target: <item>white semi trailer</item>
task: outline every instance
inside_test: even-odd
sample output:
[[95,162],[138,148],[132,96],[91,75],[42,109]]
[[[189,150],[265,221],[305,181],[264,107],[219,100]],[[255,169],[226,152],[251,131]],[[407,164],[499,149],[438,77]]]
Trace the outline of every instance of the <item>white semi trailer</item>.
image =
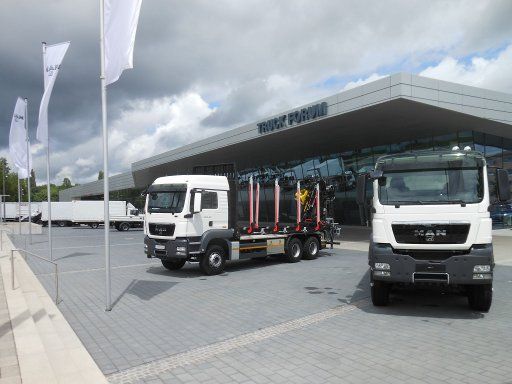
[[[52,223],[61,227],[84,224],[88,225],[92,228],[97,228],[104,223],[104,205],[103,201],[91,200],[76,200],[71,202],[52,202],[51,209]],[[131,203],[124,201],[110,201],[109,206],[110,224],[120,231],[125,231],[131,228],[142,228],[144,219],[143,215],[139,215],[139,211]],[[43,225],[47,225],[48,221],[48,216],[47,203],[43,203],[41,220]]]
[[[364,212],[371,212],[372,233],[370,238],[369,257],[371,296],[373,304],[377,306],[388,305],[391,288],[401,285],[439,285],[466,293],[470,308],[480,311],[488,311],[491,305],[494,262],[492,240],[492,222],[489,214],[490,196],[486,161],[482,154],[467,148],[462,151],[455,147],[453,151],[443,151],[383,156],[377,160],[375,171],[367,175],[360,176],[357,181],[358,203],[365,207]],[[496,188],[499,201],[510,200],[510,187],[507,170],[496,169]],[[374,194],[371,199],[366,197],[371,190]]]
[[[22,220],[28,220],[29,213],[28,206],[28,202],[22,202],[19,207],[17,202],[5,202],[5,216],[4,215],[4,203],[0,203],[0,216],[2,219],[5,217],[6,221],[17,221],[21,215]],[[31,205],[32,217],[36,217],[41,211],[41,207],[40,203],[36,202],[32,202]]]

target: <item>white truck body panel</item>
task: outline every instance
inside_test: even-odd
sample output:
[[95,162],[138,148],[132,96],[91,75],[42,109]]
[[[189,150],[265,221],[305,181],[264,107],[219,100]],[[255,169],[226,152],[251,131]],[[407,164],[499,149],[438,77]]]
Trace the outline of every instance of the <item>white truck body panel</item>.
[[[73,218],[72,217],[72,202],[51,202],[51,209],[52,221],[67,221],[71,222]],[[41,205],[41,211],[42,213],[41,217],[41,221],[48,221],[48,203],[44,201]]]
[[[72,221],[76,223],[97,222],[104,222],[104,201],[94,201],[90,200],[86,201],[82,200],[76,200],[72,202]],[[126,216],[126,209],[127,205],[125,201],[109,201],[109,213],[111,217],[119,216]]]
[[[28,202],[22,202],[19,208],[17,202],[5,202],[5,218],[8,220],[12,220],[17,218],[21,215],[22,218],[28,216]],[[40,212],[41,208],[40,203],[36,202],[31,203],[32,216],[36,215]],[[4,217],[3,209],[4,205],[3,202],[0,206],[0,217]]]

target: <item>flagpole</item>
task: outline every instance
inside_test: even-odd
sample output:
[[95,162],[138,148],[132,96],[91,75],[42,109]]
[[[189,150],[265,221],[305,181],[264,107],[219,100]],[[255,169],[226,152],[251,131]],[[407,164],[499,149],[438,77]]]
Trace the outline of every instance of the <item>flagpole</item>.
[[25,98],[25,128],[26,134],[27,156],[27,178],[28,200],[28,205],[29,217],[28,221],[29,229],[29,243],[32,244],[32,236],[31,225],[32,221],[31,208],[31,193],[30,188],[31,190],[30,177],[30,147],[28,131],[28,100],[29,99]]
[[108,155],[108,138],[107,115],[107,97],[106,90],[105,67],[105,44],[104,39],[105,35],[104,26],[104,0],[100,0],[100,55],[101,71],[100,75],[101,83],[101,95],[102,117],[103,145],[103,171],[104,201],[104,231],[105,262],[106,284],[106,300],[105,311],[111,311],[112,307],[111,302],[111,281],[109,235],[110,226],[109,215],[109,188]]
[[[49,136],[49,132],[47,132],[46,155],[46,162],[47,184],[47,205],[48,219],[47,223],[48,227],[48,238],[49,256],[50,260],[53,260],[52,233],[51,228],[52,228],[51,203],[51,197],[50,174],[50,150],[49,143],[50,145]],[[44,90],[46,90],[47,85],[46,72],[46,49],[47,45],[46,42],[42,42],[43,69]]]
[[19,169],[18,171],[18,213],[19,229],[19,233],[21,236],[21,191],[19,173]]

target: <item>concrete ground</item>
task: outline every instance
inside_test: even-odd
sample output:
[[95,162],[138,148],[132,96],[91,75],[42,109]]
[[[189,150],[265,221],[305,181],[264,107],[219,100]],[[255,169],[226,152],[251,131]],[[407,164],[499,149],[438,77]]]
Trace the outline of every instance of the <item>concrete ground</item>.
[[[370,304],[366,247],[367,231],[359,229],[345,231],[345,241],[338,249],[324,251],[317,260],[289,264],[276,259],[230,263],[223,275],[208,277],[200,275],[197,264],[187,264],[181,271],[166,271],[157,260],[144,258],[142,231],[111,232],[112,256],[112,312],[105,312],[103,230],[84,228],[54,228],[54,259],[59,263],[62,301],[58,307],[110,382],[119,383],[392,383],[512,383],[512,334],[510,326],[512,311],[512,264],[509,259],[512,236],[496,236],[497,267],[495,271],[494,302],[490,312],[485,314],[468,310],[466,297],[437,291],[400,291],[393,294],[391,307],[375,308]],[[29,258],[29,264],[50,295],[54,294],[54,278],[48,266]],[[46,236],[35,235],[28,249],[44,257],[48,257]],[[24,242],[20,236],[12,236],[16,244]]]

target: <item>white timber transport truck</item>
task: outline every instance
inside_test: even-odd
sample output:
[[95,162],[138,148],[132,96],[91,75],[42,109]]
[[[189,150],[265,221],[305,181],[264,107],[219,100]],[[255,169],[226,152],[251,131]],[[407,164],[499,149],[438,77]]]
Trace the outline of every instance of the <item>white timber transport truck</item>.
[[[397,285],[434,285],[457,290],[467,295],[470,308],[485,312],[491,307],[494,262],[492,240],[492,223],[489,212],[490,196],[486,161],[483,155],[467,147],[462,150],[455,146],[452,151],[434,151],[383,156],[377,160],[375,171],[359,177],[357,183],[357,200],[366,212],[370,212],[372,229],[369,250],[371,296],[374,306],[388,305],[390,290]],[[495,169],[497,200],[505,201],[510,199],[510,185],[507,170]]]
[[[159,258],[166,269],[179,270],[187,261],[198,262],[203,274],[212,275],[222,273],[228,260],[264,258],[270,255],[283,255],[288,262],[297,262],[303,259],[314,259],[326,244],[333,244],[331,225],[325,218],[325,205],[332,201],[333,195],[321,180],[310,180],[297,183],[282,194],[278,179],[263,187],[251,177],[245,186],[234,181],[234,172],[215,175],[198,174],[160,177],[146,190],[145,222],[145,252],[148,258]],[[214,173],[215,165],[195,168],[193,173],[209,171]],[[288,223],[280,223],[280,214],[285,218]],[[266,222],[260,221],[260,215],[265,216]],[[289,222],[292,214],[295,222]],[[259,208],[265,204],[265,210]]]

